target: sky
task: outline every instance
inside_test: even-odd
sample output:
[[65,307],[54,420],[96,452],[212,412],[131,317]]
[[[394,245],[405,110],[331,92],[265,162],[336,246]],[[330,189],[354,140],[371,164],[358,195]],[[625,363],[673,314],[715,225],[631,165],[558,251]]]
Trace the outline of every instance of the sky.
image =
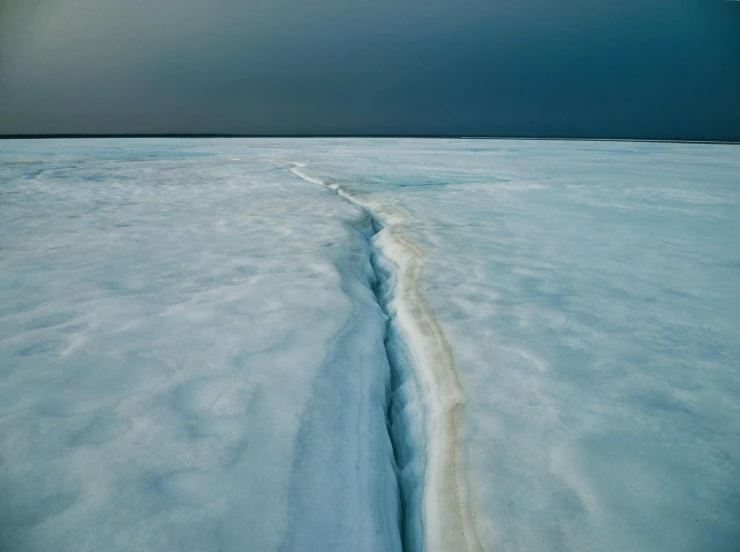
[[740,2],[713,0],[311,0],[0,0],[0,134],[114,133],[300,135],[458,135],[740,140]]

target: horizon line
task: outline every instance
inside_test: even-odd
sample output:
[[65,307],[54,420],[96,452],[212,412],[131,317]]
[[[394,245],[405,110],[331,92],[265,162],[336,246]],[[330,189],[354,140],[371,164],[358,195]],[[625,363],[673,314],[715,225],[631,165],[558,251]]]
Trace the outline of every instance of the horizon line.
[[675,143],[700,144],[715,144],[736,145],[740,144],[740,140],[709,140],[670,138],[590,137],[563,137],[551,136],[547,137],[525,136],[495,135],[460,135],[428,134],[249,134],[227,133],[47,133],[29,134],[0,134],[0,140],[53,139],[85,139],[108,138],[277,138],[354,138],[377,139],[399,138],[404,139],[441,139],[494,140],[591,141],[620,142]]

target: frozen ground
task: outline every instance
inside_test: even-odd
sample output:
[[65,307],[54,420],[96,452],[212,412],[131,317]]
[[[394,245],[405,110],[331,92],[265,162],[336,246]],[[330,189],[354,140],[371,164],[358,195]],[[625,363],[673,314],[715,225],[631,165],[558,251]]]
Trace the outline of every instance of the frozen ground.
[[514,551],[734,551],[740,538],[740,151],[737,146],[454,140],[100,140],[0,142],[0,550],[400,550],[483,550]]
[[12,551],[193,550],[398,550],[397,503],[392,454],[385,425],[384,387],[389,374],[382,342],[384,323],[369,285],[369,250],[364,237],[350,226],[363,222],[365,213],[345,202],[328,200],[325,189],[307,184],[273,163],[238,157],[245,144],[222,148],[184,142],[95,142],[3,143],[0,251],[0,455],[0,549]]

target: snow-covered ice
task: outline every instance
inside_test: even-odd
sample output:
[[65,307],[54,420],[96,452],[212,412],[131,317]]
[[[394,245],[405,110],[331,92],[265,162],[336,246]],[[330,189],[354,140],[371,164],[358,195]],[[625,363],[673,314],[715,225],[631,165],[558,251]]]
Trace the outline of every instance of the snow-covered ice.
[[18,551],[151,550],[398,550],[400,545],[394,463],[385,425],[385,391],[389,373],[382,343],[385,322],[372,293],[368,243],[359,231],[366,214],[345,201],[328,201],[326,190],[307,184],[273,162],[238,157],[245,144],[144,141],[3,143],[0,224],[0,447],[0,549]]
[[400,550],[412,550],[731,551],[740,540],[740,151],[737,146],[674,144],[476,140],[184,140],[5,141],[0,149],[0,548],[16,550]]
[[463,424],[470,493],[479,540],[489,550],[731,550],[740,542],[740,251],[740,150],[737,146],[572,142],[464,141],[388,141],[338,145],[313,157],[315,168],[305,167],[308,173],[339,184],[345,193],[377,210],[399,213],[392,227],[421,248],[424,261],[420,288],[449,339],[466,400]]

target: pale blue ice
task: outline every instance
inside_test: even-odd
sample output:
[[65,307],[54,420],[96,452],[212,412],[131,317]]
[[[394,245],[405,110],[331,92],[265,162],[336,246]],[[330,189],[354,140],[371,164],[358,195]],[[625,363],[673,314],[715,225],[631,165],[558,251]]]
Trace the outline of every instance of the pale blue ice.
[[[476,140],[238,139],[228,140],[123,140],[0,141],[0,551],[400,550],[405,550],[585,551],[729,551],[740,539],[740,147],[728,145]],[[423,352],[442,340],[458,388],[447,393],[443,373],[424,366]],[[453,418],[456,435],[446,438],[446,424]],[[454,475],[454,498],[445,486]]]

